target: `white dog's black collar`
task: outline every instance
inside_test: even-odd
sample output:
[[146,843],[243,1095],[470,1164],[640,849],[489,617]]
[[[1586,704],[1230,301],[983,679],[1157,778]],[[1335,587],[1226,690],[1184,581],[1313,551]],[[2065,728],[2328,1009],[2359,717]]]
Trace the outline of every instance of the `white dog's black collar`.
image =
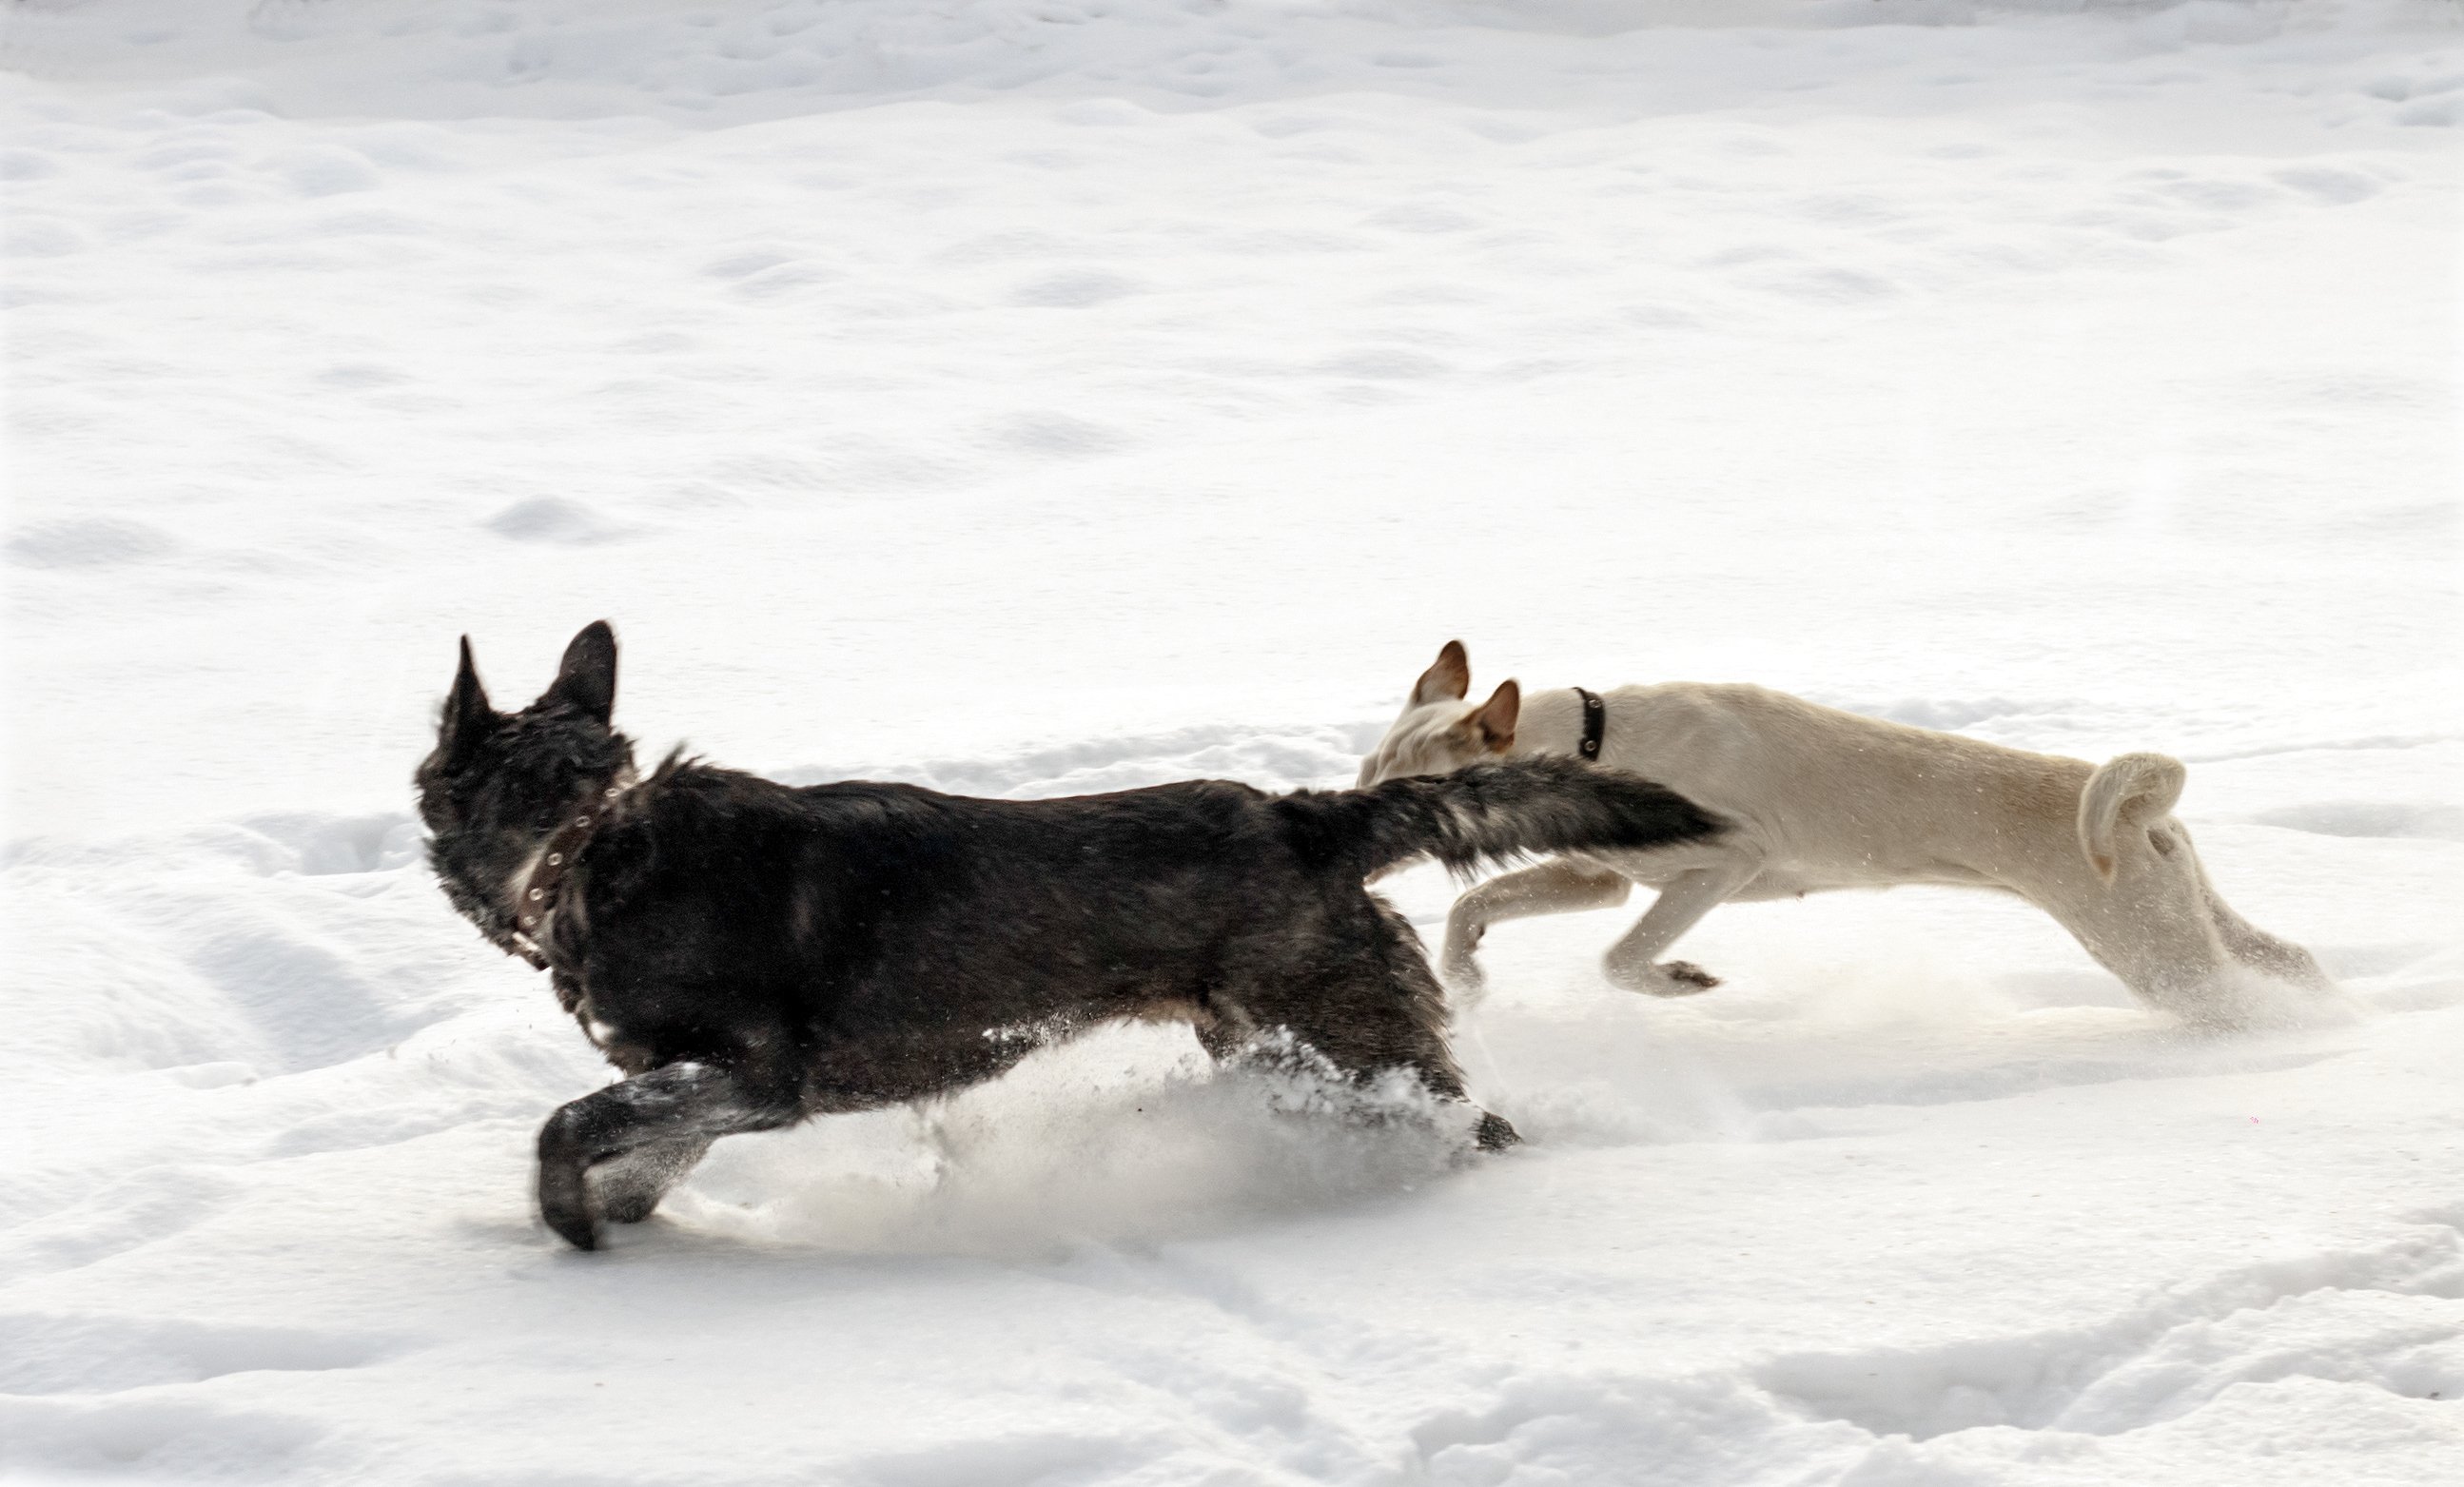
[[1573,689],[1577,693],[1583,706],[1582,728],[1579,754],[1586,761],[1597,762],[1604,735],[1605,718],[1604,704],[1600,696],[1578,687]]

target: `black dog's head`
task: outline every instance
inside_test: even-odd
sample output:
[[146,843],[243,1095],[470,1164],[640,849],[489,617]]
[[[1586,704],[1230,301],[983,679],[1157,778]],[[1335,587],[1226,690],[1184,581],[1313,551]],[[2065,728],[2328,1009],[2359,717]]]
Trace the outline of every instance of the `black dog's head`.
[[431,835],[429,858],[451,902],[492,938],[501,942],[512,927],[504,897],[510,880],[584,790],[631,765],[631,742],[611,727],[618,650],[611,627],[604,621],[587,625],[569,644],[555,680],[534,703],[515,713],[494,711],[475,671],[469,639],[462,640],[459,670],[442,710],[436,747],[414,773],[421,815]]

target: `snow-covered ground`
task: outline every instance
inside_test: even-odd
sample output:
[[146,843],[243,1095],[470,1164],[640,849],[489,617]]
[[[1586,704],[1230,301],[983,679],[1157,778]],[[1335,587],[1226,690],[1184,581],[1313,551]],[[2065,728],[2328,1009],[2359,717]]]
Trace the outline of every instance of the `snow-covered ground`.
[[[2453,1484],[2464,1473],[2464,517],[2458,433],[2464,9],[2449,2],[1987,6],[1929,0],[24,0],[6,9],[8,943],[0,1033],[0,1476],[181,1482],[1067,1484]],[[2152,747],[2192,762],[2184,812],[2224,893],[2257,924],[2313,945],[2361,1009],[2349,1026],[2195,1039],[2140,1011],[2047,922],[2013,902],[1925,890],[1721,909],[1683,947],[1730,984],[1677,1004],[1622,997],[1593,968],[1632,909],[1501,928],[1463,1057],[1529,1145],[1461,1170],[1406,1137],[1293,1114],[1165,1029],[1104,1034],[948,1104],[727,1142],[654,1221],[578,1256],[533,1222],[527,1151],[543,1113],[607,1077],[538,978],[477,942],[421,867],[406,786],[466,629],[499,697],[529,695],[577,625],[607,615],[627,641],[620,722],[787,778],[888,776],[993,795],[1078,792],[1205,774],[1279,786],[1340,782],[1441,641],[1463,637],[1480,685],[1752,679],[1862,711],[2090,758]],[[1397,894],[1434,925],[1449,886],[1420,871]]]

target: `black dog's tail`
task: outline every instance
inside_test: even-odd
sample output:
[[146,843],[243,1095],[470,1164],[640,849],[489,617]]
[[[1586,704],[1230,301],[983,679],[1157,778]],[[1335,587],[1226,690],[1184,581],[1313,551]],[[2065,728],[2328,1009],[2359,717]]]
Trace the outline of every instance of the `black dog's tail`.
[[1475,764],[1446,776],[1396,778],[1361,791],[1299,792],[1278,801],[1296,844],[1313,860],[1356,866],[1362,878],[1417,856],[1434,856],[1460,874],[1485,862],[1552,853],[1645,849],[1719,834],[1727,823],[1680,795],[1639,776],[1562,757],[1540,756],[1520,760]]

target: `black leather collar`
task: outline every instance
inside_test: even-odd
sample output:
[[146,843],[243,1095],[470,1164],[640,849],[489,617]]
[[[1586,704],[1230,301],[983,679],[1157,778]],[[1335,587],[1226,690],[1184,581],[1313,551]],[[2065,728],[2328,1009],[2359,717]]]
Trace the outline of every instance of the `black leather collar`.
[[1583,704],[1582,733],[1579,749],[1580,756],[1589,762],[1596,762],[1599,756],[1605,729],[1605,705],[1599,696],[1578,686],[1574,689]]
[[548,839],[535,864],[516,888],[516,929],[512,951],[538,970],[550,968],[545,951],[560,885],[602,821],[612,812],[623,788],[611,779],[584,792],[569,812],[564,821]]

